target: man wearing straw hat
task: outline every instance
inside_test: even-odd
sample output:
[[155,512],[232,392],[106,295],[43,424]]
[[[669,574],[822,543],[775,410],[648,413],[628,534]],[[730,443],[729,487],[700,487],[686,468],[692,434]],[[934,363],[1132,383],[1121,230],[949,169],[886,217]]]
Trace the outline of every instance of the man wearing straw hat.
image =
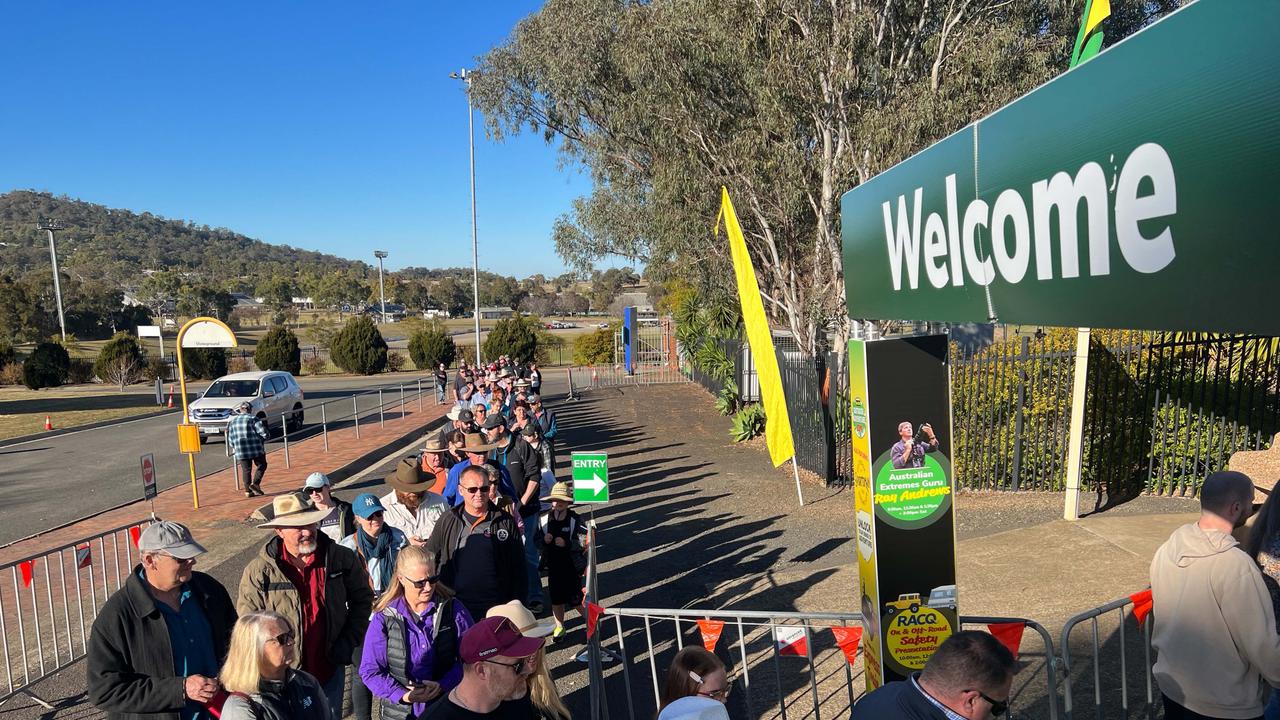
[[307,500],[296,494],[287,494],[273,498],[271,519],[258,528],[274,530],[274,535],[265,544],[257,557],[249,562],[242,575],[237,606],[240,614],[268,609],[284,616],[296,630],[301,648],[297,656],[301,669],[311,674],[322,684],[335,720],[341,719],[347,665],[351,664],[354,650],[363,640],[373,605],[373,594],[365,567],[354,552],[334,542],[319,530],[319,523],[328,512],[317,509]]
[[447,506],[456,507],[462,504],[463,499],[458,492],[458,485],[461,474],[466,468],[474,465],[491,464],[499,469],[501,477],[499,492],[515,501],[517,497],[510,475],[506,467],[487,458],[487,453],[498,446],[494,443],[487,442],[480,433],[465,433],[463,450],[468,457],[450,469],[446,486],[442,495]]

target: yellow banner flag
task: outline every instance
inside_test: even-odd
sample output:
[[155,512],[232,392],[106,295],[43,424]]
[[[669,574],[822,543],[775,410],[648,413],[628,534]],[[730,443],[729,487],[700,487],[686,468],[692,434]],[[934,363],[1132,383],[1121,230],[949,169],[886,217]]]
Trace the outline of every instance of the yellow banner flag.
[[[761,396],[767,418],[765,429],[766,439],[772,461],[776,468],[794,456],[794,447],[790,424],[776,356],[757,281],[741,228],[726,188],[722,188],[722,203],[720,214],[727,232],[735,273],[740,304],[748,341],[755,364]],[[718,236],[720,224],[718,219],[715,230]]]

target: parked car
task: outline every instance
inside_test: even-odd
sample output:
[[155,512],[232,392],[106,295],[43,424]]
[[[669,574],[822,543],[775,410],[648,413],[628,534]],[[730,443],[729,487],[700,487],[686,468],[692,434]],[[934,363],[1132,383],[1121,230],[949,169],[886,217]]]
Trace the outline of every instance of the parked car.
[[198,426],[202,444],[211,436],[225,436],[227,426],[236,407],[246,401],[250,402],[254,415],[265,420],[269,432],[275,433],[275,429],[285,425],[291,433],[300,430],[304,422],[303,392],[291,374],[283,371],[261,371],[231,374],[217,379],[190,405],[191,421]]

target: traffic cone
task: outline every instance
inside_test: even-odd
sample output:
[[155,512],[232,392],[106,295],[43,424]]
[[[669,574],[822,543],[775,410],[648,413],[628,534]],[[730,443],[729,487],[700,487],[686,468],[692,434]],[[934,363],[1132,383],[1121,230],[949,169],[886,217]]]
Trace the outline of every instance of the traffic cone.
[[174,407],[173,396],[171,392],[168,396],[167,404],[167,408],[172,408]]
[[47,414],[44,424],[44,429],[47,431],[54,429],[51,421],[51,417]]

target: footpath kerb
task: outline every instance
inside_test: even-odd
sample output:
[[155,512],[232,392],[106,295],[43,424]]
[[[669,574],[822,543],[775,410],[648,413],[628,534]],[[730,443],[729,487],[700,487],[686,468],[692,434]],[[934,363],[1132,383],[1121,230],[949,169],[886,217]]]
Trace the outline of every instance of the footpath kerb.
[[[269,466],[262,486],[266,496],[247,498],[235,486],[234,466],[199,479],[200,509],[193,509],[191,483],[184,483],[159,493],[153,505],[157,517],[178,521],[188,525],[198,538],[212,530],[242,523],[259,507],[276,495],[300,488],[307,475],[315,471],[326,472],[337,482],[352,474],[353,466],[379,461],[386,452],[422,434],[444,417],[446,407],[435,403],[434,397],[424,397],[421,411],[415,402],[406,402],[402,416],[398,409],[388,413],[384,426],[375,421],[362,423],[358,440],[354,426],[328,431],[329,452],[324,450],[324,438],[319,435],[297,442],[291,442],[289,447],[290,467],[286,469],[283,447],[268,454]],[[68,545],[80,539],[145,518],[152,510],[144,499],[12,544],[0,550],[0,565]],[[68,468],[69,481],[64,487],[50,490],[50,502],[55,502],[59,492],[74,492],[74,468]],[[141,492],[141,480],[135,476],[119,480],[136,484]]]

